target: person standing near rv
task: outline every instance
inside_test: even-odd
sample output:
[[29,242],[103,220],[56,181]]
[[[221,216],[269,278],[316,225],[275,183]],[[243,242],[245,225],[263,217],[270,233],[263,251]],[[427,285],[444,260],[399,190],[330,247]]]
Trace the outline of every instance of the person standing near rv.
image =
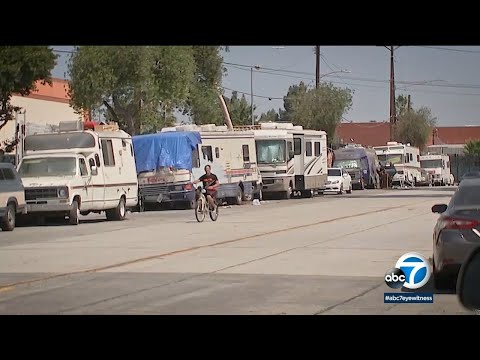
[[215,201],[214,201],[217,189],[220,184],[216,175],[212,173],[210,165],[204,166],[205,174],[201,176],[198,180],[194,181],[193,184],[198,184],[196,183],[203,182],[203,186],[206,191],[206,196],[211,209],[215,209]]

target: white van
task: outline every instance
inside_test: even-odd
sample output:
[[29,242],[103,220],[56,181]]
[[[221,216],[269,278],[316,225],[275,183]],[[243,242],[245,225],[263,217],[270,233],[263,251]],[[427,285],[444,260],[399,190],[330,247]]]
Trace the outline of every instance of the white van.
[[30,135],[25,138],[25,154],[18,167],[18,171],[23,180],[28,215],[37,217],[54,216],[68,216],[70,225],[78,225],[80,215],[86,215],[91,212],[98,213],[105,211],[108,220],[124,220],[128,208],[136,207],[138,200],[138,184],[131,136],[115,126],[109,129],[100,126],[92,130],[84,130],[81,122],[60,122],[59,131],[55,133]]

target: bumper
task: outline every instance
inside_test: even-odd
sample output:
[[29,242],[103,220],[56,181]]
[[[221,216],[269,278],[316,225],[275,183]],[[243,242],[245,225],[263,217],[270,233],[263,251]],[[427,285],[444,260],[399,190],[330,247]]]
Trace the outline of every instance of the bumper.
[[290,178],[263,178],[263,190],[261,190],[265,193],[274,192],[283,192],[288,191],[289,184]]
[[478,242],[472,242],[466,241],[464,237],[458,232],[454,230],[447,230],[441,232],[438,242],[435,249],[434,258],[436,271],[454,272],[459,270],[460,266],[464,263],[466,259],[472,251],[480,245],[480,237]]
[[68,213],[72,208],[71,204],[69,203],[60,203],[57,199],[57,201],[53,202],[55,201],[40,204],[36,203],[27,203],[26,207],[27,209],[27,213]]
[[340,190],[341,184],[327,184],[324,189],[323,191],[326,192],[339,192]]
[[190,190],[188,191],[172,191],[168,193],[163,193],[156,195],[149,195],[143,196],[144,203],[179,203],[190,202],[195,200],[195,190]]

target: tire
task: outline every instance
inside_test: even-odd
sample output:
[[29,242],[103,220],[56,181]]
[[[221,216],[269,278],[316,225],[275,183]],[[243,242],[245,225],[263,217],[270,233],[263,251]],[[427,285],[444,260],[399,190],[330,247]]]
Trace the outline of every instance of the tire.
[[72,209],[70,210],[68,222],[71,225],[77,225],[79,224],[80,210],[77,200],[73,200],[72,205]]
[[235,205],[242,205],[243,201],[243,192],[240,190],[239,189],[235,198]]
[[445,273],[440,271],[436,272],[435,262],[433,262],[433,273],[432,271],[434,288],[441,291],[444,290],[455,290],[456,288],[456,277],[453,275],[449,273]]
[[195,215],[197,222],[203,222],[205,219],[205,213],[203,210],[203,206],[202,208],[203,201],[207,201],[206,200],[200,199],[197,201],[196,202],[195,211]]
[[352,185],[350,185],[350,187],[346,192],[347,194],[351,194],[352,192]]
[[341,185],[340,190],[338,193],[338,195],[342,195],[343,193],[343,185]]
[[209,210],[209,215],[212,221],[216,221],[218,218],[219,211],[219,207],[218,204],[216,204],[215,211]]
[[293,189],[290,183],[288,190],[286,192],[285,191],[283,197],[285,198],[283,199],[290,200],[292,196]]
[[4,231],[13,231],[15,227],[16,221],[16,209],[15,204],[11,203],[10,202],[7,206],[6,213],[4,217],[1,221],[1,223],[0,228]]
[[264,200],[263,199],[263,193],[261,188],[260,188],[255,197],[257,199],[260,201]]
[[112,221],[121,221],[125,219],[126,215],[126,209],[125,198],[122,196],[120,199],[118,204],[116,208],[107,210],[106,213],[107,220]]

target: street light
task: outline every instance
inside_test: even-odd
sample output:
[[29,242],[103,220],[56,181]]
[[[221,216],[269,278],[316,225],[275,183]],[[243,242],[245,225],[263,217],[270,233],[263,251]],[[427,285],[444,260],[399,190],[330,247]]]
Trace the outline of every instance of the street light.
[[251,67],[251,109],[252,125],[255,125],[254,116],[254,103],[253,86],[253,71],[254,69],[259,70],[260,68],[260,66],[258,65],[254,65],[256,66]]

